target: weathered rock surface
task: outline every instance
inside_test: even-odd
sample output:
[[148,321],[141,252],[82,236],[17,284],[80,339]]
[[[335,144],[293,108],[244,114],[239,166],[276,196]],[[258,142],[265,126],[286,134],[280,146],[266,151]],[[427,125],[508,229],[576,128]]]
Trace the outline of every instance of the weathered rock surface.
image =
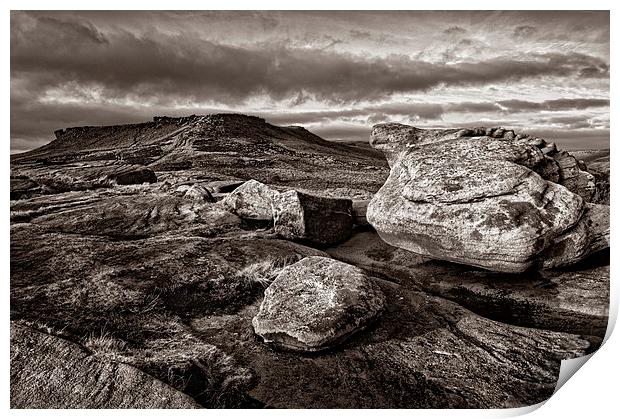
[[[246,339],[244,328],[229,322],[241,311],[261,298],[264,290],[261,277],[307,256],[326,254],[298,244],[274,239],[265,234],[231,230],[210,238],[188,234],[188,229],[169,230],[143,238],[125,238],[57,231],[42,224],[15,223],[11,230],[11,318],[80,342],[106,359],[135,366],[187,394],[206,407],[260,407],[246,393],[254,384],[255,374],[213,344],[213,337],[197,335],[188,324],[195,319],[213,318],[216,326],[224,326],[235,338],[229,337],[230,343]],[[244,320],[248,330],[247,334],[254,340],[250,316]],[[41,365],[41,374],[46,374],[47,366]]]
[[279,194],[279,192],[257,181],[252,179],[239,186],[225,198],[221,202],[222,206],[227,210],[235,214],[244,219],[269,221],[273,219],[273,202]]
[[205,187],[201,185],[197,184],[186,184],[180,186],[176,189],[175,194],[184,198],[200,202],[208,202],[212,203],[216,201],[215,200],[212,195],[210,191]]
[[86,164],[87,163],[54,166],[38,163],[20,166],[12,171],[11,192],[11,199],[17,199],[44,194],[50,194],[70,191],[112,187],[116,185],[127,185],[147,183],[153,183],[157,181],[157,177],[151,169],[138,165],[116,164],[103,164],[97,162]]
[[110,409],[129,408],[146,408],[150,409],[165,408],[197,408],[201,407],[190,397],[132,366],[120,363],[115,363],[96,358],[78,345],[57,337],[45,334],[11,322],[11,372],[10,376],[11,408],[28,409],[106,408]]
[[276,196],[273,201],[274,226],[275,232],[286,239],[295,240],[305,240],[317,244],[332,244],[345,240],[350,237],[353,225],[352,212],[352,203],[350,199],[329,198],[310,195],[297,191],[287,191]]
[[514,325],[591,336],[595,345],[604,337],[608,322],[610,277],[609,270],[609,255],[597,254],[568,270],[548,270],[518,274],[497,273],[462,265],[427,259],[401,248],[391,246],[383,241],[374,231],[358,231],[349,241],[325,250],[333,257],[362,268],[370,274],[396,282],[404,288],[416,291],[422,291],[451,300],[487,318]]
[[[275,350],[256,335],[251,320],[258,315],[266,287],[288,266],[308,256],[329,256],[325,252],[283,239],[260,223],[246,221],[200,196],[204,188],[210,192],[221,182],[226,191],[211,193],[216,200],[224,197],[239,179],[255,179],[277,189],[363,200],[371,198],[389,176],[385,159],[368,145],[329,143],[299,127],[275,127],[258,118],[235,115],[212,115],[205,117],[159,118],[149,123],[107,127],[85,127],[58,131],[57,140],[39,149],[11,157],[11,182],[18,193],[12,193],[10,299],[11,319],[21,325],[79,344],[89,352],[86,357],[110,366],[132,366],[192,398],[198,405],[209,408],[288,407],[429,407],[516,407],[540,402],[550,396],[556,384],[560,361],[592,352],[600,344],[607,304],[609,270],[608,263],[584,266],[585,261],[561,270],[509,275],[429,259],[387,244],[372,232],[358,233],[349,241],[327,249],[336,258],[348,260],[374,278],[385,298],[384,309],[374,322],[328,350],[309,354]],[[81,182],[79,176],[93,170],[103,174],[123,164],[153,169],[157,183],[123,185],[110,181],[105,188]],[[548,159],[535,170],[545,179],[560,179],[560,172]],[[56,190],[31,179],[60,178],[64,172],[67,183]],[[31,373],[47,377],[58,364],[41,363],[31,367]],[[46,392],[38,387],[19,390],[24,394],[49,399]],[[600,212],[584,205],[583,214],[596,223]],[[143,392],[122,396],[129,404]],[[501,132],[503,141],[510,141],[510,132]],[[499,132],[490,130],[491,139],[498,140]],[[597,163],[580,156],[589,167]],[[80,404],[68,396],[67,405]],[[553,153],[553,147],[544,145],[545,152]],[[529,139],[542,147],[543,140]]]
[[379,315],[383,308],[384,300],[383,293],[370,277],[366,276],[359,268],[328,258],[315,256],[306,258],[285,268],[267,289],[259,313],[251,320],[255,331],[267,342],[283,348],[299,351],[313,352],[324,350],[340,343],[353,334],[364,328]]
[[[11,218],[16,221],[28,221],[48,231],[77,234],[104,236],[120,238],[141,238],[163,233],[182,230],[191,231],[197,235],[208,236],[233,230],[240,228],[240,218],[211,203],[160,193],[125,194],[116,192],[105,194],[92,193],[88,194],[73,193],[59,194],[50,199],[43,197],[13,202],[11,208]],[[60,200],[63,204],[54,204]]]
[[593,176],[579,168],[576,159],[539,139],[495,130],[424,130],[399,124],[375,125],[370,143],[385,152],[392,168],[389,178],[369,204],[367,218],[386,242],[424,256],[507,272],[521,272],[531,268],[548,268],[572,264],[597,251],[609,246],[609,207],[586,203],[595,193]]
[[244,353],[243,357],[262,379],[248,393],[254,398],[270,406],[284,408],[379,408],[389,406],[393,408],[473,408],[523,406],[543,401],[551,395],[555,387],[561,359],[579,357],[589,351],[589,342],[580,336],[512,326],[485,319],[453,303],[383,281],[378,281],[386,300],[386,309],[374,326],[354,336],[340,348],[317,356],[301,357],[293,353],[277,352],[249,341],[236,346],[235,353]]
[[609,205],[610,203],[610,164],[609,160],[610,154],[608,149],[601,150],[582,150],[572,151],[571,154],[575,155],[595,178],[596,190],[595,195],[591,201],[594,203]]

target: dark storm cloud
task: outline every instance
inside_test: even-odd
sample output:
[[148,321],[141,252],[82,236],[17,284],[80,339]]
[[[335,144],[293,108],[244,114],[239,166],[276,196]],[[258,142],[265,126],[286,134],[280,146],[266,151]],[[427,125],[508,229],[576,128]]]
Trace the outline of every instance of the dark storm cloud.
[[[11,12],[11,141],[13,150],[27,150],[50,140],[55,129],[69,126],[114,124],[150,120],[153,115],[181,115],[231,111],[261,115],[274,124],[302,124],[328,139],[365,139],[372,123],[395,121],[440,127],[480,120],[486,125],[544,123],[565,129],[589,123],[597,128],[598,139],[608,117],[609,100],[603,100],[609,84],[609,12],[224,12],[106,12]],[[558,118],[588,108],[587,121],[552,120],[535,117],[539,110]],[[590,91],[592,98],[578,96]]]
[[274,124],[280,124],[284,125],[313,123],[329,121],[333,121],[345,118],[353,118],[366,119],[369,114],[381,113],[387,115],[404,115],[424,119],[435,119],[440,118],[445,111],[444,107],[440,104],[406,103],[389,103],[389,104],[366,106],[355,108],[319,111],[297,112],[286,113],[280,112],[275,113],[271,112],[259,112],[259,114]]
[[609,106],[610,101],[606,99],[571,98],[570,98],[563,98],[539,102],[535,102],[519,100],[508,100],[496,102],[507,112],[519,112],[545,110],[552,111],[585,109],[593,107],[604,107]]
[[466,33],[467,31],[463,28],[459,26],[452,26],[448,28],[446,28],[443,32],[446,34],[453,35],[457,35]]
[[219,100],[238,104],[254,95],[265,94],[275,99],[281,99],[304,90],[320,100],[341,103],[384,97],[400,92],[422,91],[441,85],[474,85],[546,76],[568,76],[607,77],[609,67],[600,59],[582,54],[539,54],[523,60],[499,57],[481,61],[445,65],[416,60],[403,55],[392,55],[384,59],[374,59],[319,49],[296,49],[272,44],[248,48],[220,44],[194,37],[189,34],[175,36],[152,31],[147,38],[124,31],[102,35],[90,24],[59,24],[57,20],[30,16],[26,23],[15,17],[11,39],[11,70],[13,76],[28,75],[30,81],[40,88],[61,86],[70,81],[85,86],[101,88],[106,97],[134,96],[162,100]]
[[355,29],[349,31],[349,35],[353,38],[356,39],[369,39],[373,38],[371,33],[367,31],[363,31]]
[[524,38],[529,37],[533,35],[538,31],[535,27],[528,25],[520,25],[515,28],[513,32],[513,36],[516,38]]

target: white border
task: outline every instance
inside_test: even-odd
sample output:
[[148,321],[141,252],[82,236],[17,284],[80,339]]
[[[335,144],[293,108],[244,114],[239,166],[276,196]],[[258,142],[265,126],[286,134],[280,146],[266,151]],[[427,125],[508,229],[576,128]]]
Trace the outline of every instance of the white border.
[[[568,4],[564,1],[535,0],[507,1],[472,0],[465,2],[438,0],[431,2],[419,2],[387,0],[369,2],[358,1],[316,0],[309,2],[275,0],[256,2],[233,0],[222,2],[187,0],[164,1],[160,0],[142,1],[98,0],[86,2],[82,1],[55,1],[29,0],[19,1],[9,0],[2,3],[7,7],[2,17],[3,27],[2,57],[4,61],[3,112],[5,135],[4,153],[2,163],[2,196],[6,197],[2,210],[3,219],[1,244],[4,286],[3,299],[3,319],[0,332],[4,342],[4,361],[9,361],[9,253],[9,198],[10,112],[9,57],[10,35],[10,10],[44,10],[52,8],[71,10],[130,10],[134,9],[157,10],[181,9],[194,10],[208,9],[233,10],[238,9],[261,10],[303,10],[312,9],[335,10],[343,9],[374,10],[461,10],[465,6],[475,10],[611,10],[611,39],[618,39],[618,2],[593,0]],[[609,417],[617,413],[617,398],[619,339],[615,333],[573,378],[566,383],[549,401],[533,413],[531,417]],[[381,415],[408,417],[492,417],[515,416],[532,410],[532,408],[501,410],[384,410],[377,412],[370,410],[331,410],[278,411],[272,410],[197,412],[181,411],[80,411],[8,411],[9,414],[20,417],[35,417],[53,415],[82,417],[86,413],[95,417],[107,417],[111,414],[132,417],[141,417],[146,414],[152,417],[189,416],[202,417],[216,413],[219,417],[244,417],[248,415],[286,417],[292,414],[302,417],[331,416],[359,418]],[[617,115],[615,103],[617,88],[615,73],[618,62],[612,41],[611,62],[611,116],[611,138],[614,133],[614,122]],[[615,323],[618,305],[618,289],[614,265],[612,269],[612,299],[610,318]],[[7,364],[1,371],[4,408],[9,410],[9,369]],[[612,144],[611,171],[614,180],[617,167]],[[616,241],[616,228],[612,210],[612,241]],[[616,195],[612,195],[612,209],[616,207]],[[616,259],[617,252],[611,247],[612,260]]]

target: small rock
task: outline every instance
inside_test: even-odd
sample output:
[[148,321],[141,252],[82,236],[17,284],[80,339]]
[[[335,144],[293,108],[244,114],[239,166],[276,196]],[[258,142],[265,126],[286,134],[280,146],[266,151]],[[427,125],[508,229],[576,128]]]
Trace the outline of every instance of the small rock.
[[514,140],[515,138],[515,134],[513,130],[509,130],[505,132],[504,131],[503,138],[509,140]]
[[494,138],[503,138],[505,131],[505,129],[501,128],[496,128],[498,129],[494,130],[493,135]]
[[285,268],[267,289],[258,314],[253,318],[252,323],[256,333],[263,337],[265,341],[279,347],[299,351],[315,352],[332,347],[340,343],[353,334],[363,329],[380,314],[384,306],[385,298],[381,290],[370,277],[366,276],[362,270],[354,266],[325,257],[314,256],[305,258],[298,262]]
[[114,171],[106,176],[107,179],[119,185],[124,185],[148,183],[153,183],[157,182],[157,177],[153,171],[149,168],[141,166],[123,166],[114,169]]
[[556,147],[555,143],[551,142],[549,143],[547,143],[547,145],[541,149],[542,153],[545,154],[549,154],[553,152],[557,151],[557,147]]
[[330,244],[346,240],[351,235],[353,222],[352,215],[352,201],[348,199],[329,198],[310,195],[293,190],[277,195],[273,201],[274,227],[276,233],[289,240],[307,240],[317,244]]
[[244,183],[236,189],[220,202],[229,211],[244,219],[257,220],[273,220],[272,202],[279,194],[277,191],[253,179]]
[[199,185],[194,185],[186,191],[183,198],[191,199],[203,202],[215,202],[214,198],[212,197],[210,192],[204,187]]

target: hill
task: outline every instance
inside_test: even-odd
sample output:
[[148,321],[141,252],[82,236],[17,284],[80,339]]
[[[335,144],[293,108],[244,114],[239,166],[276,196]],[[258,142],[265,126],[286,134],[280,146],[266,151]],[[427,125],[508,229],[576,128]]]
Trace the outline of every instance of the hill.
[[[44,146],[28,152],[11,156],[12,176],[12,194],[18,196],[65,190],[85,189],[106,185],[106,175],[114,174],[120,167],[132,166],[131,171],[146,168],[153,171],[158,179],[175,184],[191,179],[201,181],[256,179],[265,183],[287,187],[294,187],[323,194],[366,197],[380,188],[388,172],[384,158],[375,150],[326,141],[301,127],[293,126],[281,127],[269,124],[262,118],[236,114],[215,114],[206,116],[172,117],[155,117],[152,122],[137,124],[95,127],[76,127],[55,131],[56,139]],[[145,178],[143,173],[136,181],[140,183]],[[369,175],[359,177],[360,172]]]

